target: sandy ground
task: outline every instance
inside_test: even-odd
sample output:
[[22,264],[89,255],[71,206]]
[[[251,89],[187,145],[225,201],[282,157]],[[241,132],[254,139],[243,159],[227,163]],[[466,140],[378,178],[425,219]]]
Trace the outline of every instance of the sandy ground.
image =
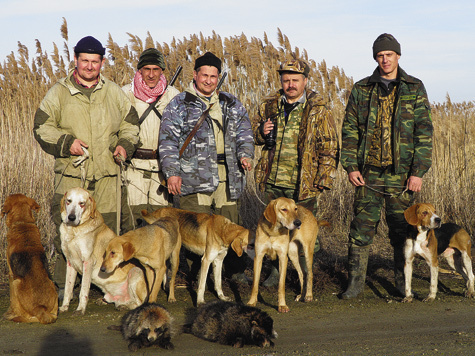
[[[180,332],[180,327],[184,322],[184,311],[193,306],[195,292],[182,288],[177,289],[177,303],[168,304],[163,290],[159,295],[159,300],[174,317],[175,332],[172,340],[175,350],[164,350],[157,348],[141,349],[134,354],[143,355],[159,354],[164,355],[465,355],[475,355],[475,300],[469,300],[463,297],[463,281],[453,276],[442,276],[437,299],[431,303],[422,303],[421,298],[429,291],[427,278],[416,279],[413,288],[422,296],[410,304],[401,303],[401,299],[390,295],[379,285],[369,282],[362,297],[351,301],[341,301],[335,293],[318,294],[315,301],[309,303],[293,302],[295,292],[287,291],[287,302],[291,312],[284,314],[277,313],[277,288],[261,288],[261,299],[257,306],[269,313],[274,320],[275,329],[279,335],[273,348],[261,348],[249,345],[239,349],[208,342]],[[60,315],[56,323],[48,325],[14,323],[0,320],[0,355],[125,355],[130,354],[120,332],[108,330],[107,326],[120,324],[120,319],[124,312],[115,309],[112,305],[98,306],[93,303],[93,299],[101,295],[93,291],[85,316],[75,317],[69,312]],[[225,293],[238,301],[247,302],[251,288],[225,283]],[[9,306],[8,285],[0,287],[0,314],[4,313]],[[207,291],[205,297],[207,301],[216,299],[215,295]],[[77,299],[71,304],[71,311],[77,306]]]

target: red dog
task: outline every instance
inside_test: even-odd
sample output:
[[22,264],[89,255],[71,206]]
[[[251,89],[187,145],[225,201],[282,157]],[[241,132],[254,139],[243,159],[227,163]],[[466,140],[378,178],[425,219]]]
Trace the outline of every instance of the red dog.
[[7,262],[9,270],[10,302],[10,307],[4,315],[5,319],[17,322],[39,322],[43,324],[53,323],[57,320],[58,304],[58,298],[56,289],[47,272],[47,263],[44,249],[41,243],[39,230],[35,223],[32,211],[39,211],[40,207],[34,200],[21,194],[9,195],[2,210],[2,216],[7,215],[6,224],[9,229],[7,235]]

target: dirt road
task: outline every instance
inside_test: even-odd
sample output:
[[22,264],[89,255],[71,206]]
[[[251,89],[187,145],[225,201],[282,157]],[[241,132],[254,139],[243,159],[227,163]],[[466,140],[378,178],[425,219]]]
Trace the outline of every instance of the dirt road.
[[[287,314],[279,314],[276,310],[276,289],[261,289],[262,298],[258,306],[270,314],[274,320],[275,329],[279,335],[273,348],[264,349],[248,346],[240,349],[214,344],[180,332],[180,326],[184,321],[184,311],[192,306],[192,293],[185,289],[177,289],[177,303],[171,305],[165,302],[165,294],[160,291],[159,302],[166,306],[174,317],[176,330],[172,340],[175,346],[175,350],[163,350],[156,348],[142,349],[134,354],[147,355],[157,354],[170,355],[448,355],[473,355],[475,347],[475,301],[462,297],[462,281],[454,279],[443,283],[445,291],[438,294],[438,299],[430,304],[417,300],[410,304],[401,303],[400,299],[391,297],[380,291],[367,287],[363,298],[351,301],[342,301],[335,294],[319,295],[316,301],[309,303],[293,302],[293,294],[290,290],[286,298],[291,311]],[[71,312],[60,314],[56,323],[49,325],[19,324],[2,320],[0,324],[0,355],[125,355],[130,354],[119,332],[107,330],[107,326],[120,323],[120,319],[124,312],[116,310],[112,305],[96,306],[91,299],[85,317],[74,317]],[[246,286],[235,290],[226,289],[227,294],[246,302],[250,291]],[[4,313],[8,307],[8,286],[0,288],[0,313]],[[429,289],[426,281],[417,281],[414,287],[424,293]],[[212,300],[217,297],[206,291],[206,300]],[[77,304],[77,300],[72,305],[73,311]]]

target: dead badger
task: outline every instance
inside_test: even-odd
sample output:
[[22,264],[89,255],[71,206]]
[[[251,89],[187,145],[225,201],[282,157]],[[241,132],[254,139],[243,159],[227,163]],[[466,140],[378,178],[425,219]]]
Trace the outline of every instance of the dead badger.
[[189,333],[206,340],[236,347],[242,347],[246,344],[250,344],[265,347],[273,346],[274,344],[271,339],[277,337],[277,333],[273,329],[273,319],[266,313],[257,308],[231,302],[218,301],[214,301],[203,305],[198,308],[195,313],[189,312],[188,319],[189,323],[184,326],[184,332]]
[[123,336],[129,343],[128,347],[130,351],[136,351],[141,348],[157,345],[165,349],[173,349],[174,346],[171,342],[171,324],[172,320],[170,315],[164,307],[156,303],[145,303],[140,306],[126,313],[122,318],[120,326],[110,326],[108,329],[121,331]]

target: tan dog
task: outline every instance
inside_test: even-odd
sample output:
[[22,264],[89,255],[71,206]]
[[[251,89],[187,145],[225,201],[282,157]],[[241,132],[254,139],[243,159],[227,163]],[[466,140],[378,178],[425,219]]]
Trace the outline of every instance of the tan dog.
[[441,218],[435,214],[435,209],[433,205],[421,203],[408,208],[404,213],[406,220],[413,228],[406,240],[404,249],[405,259],[405,265],[404,269],[405,277],[405,295],[404,302],[411,302],[413,298],[411,290],[412,272],[412,265],[415,255],[418,254],[422,256],[430,266],[430,290],[429,294],[423,301],[431,301],[435,299],[437,291],[438,275],[438,257],[441,256],[446,259],[451,268],[455,270],[462,275],[466,282],[467,289],[466,297],[475,297],[474,284],[474,275],[472,270],[471,251],[471,238],[465,230],[456,224],[451,223],[441,224]]
[[2,216],[7,215],[6,224],[8,228],[7,237],[7,263],[9,272],[10,304],[9,308],[4,315],[5,319],[17,322],[39,322],[43,324],[56,322],[58,310],[58,298],[56,289],[47,272],[47,262],[45,252],[40,239],[40,233],[35,221],[32,211],[38,212],[40,208],[36,201],[21,194],[15,194],[7,197],[2,210]]
[[[329,222],[323,221],[319,222],[308,209],[295,204],[294,200],[282,197],[271,201],[266,208],[259,220],[256,232],[253,283],[250,299],[248,305],[255,306],[257,302],[259,282],[263,259],[266,254],[273,260],[278,256],[279,260],[278,310],[284,313],[290,311],[285,301],[285,283],[288,259],[289,257],[298,273],[301,289],[301,294],[297,296],[295,300],[313,301],[312,287],[313,283],[313,275],[312,271],[314,246],[316,242],[319,226],[329,226]],[[299,260],[299,244],[305,256],[306,266],[303,266],[306,272],[305,291],[304,290],[304,279]]]
[[65,293],[60,311],[63,312],[68,310],[73,291],[74,284],[78,271],[82,276],[82,280],[78,305],[76,313],[85,314],[91,282],[100,288],[105,294],[104,299],[108,302],[113,302],[117,307],[124,306],[132,309],[142,304],[147,296],[147,288],[142,266],[127,262],[121,265],[109,274],[100,271],[101,266],[107,245],[116,235],[104,222],[102,215],[96,209],[96,203],[87,191],[81,188],[73,188],[66,192],[61,202],[61,213],[62,223],[60,227],[61,247],[67,261]]
[[166,261],[170,258],[172,273],[169,285],[169,291],[168,302],[176,302],[174,292],[176,275],[179,263],[179,254],[181,246],[181,240],[178,231],[178,223],[175,219],[167,218],[160,218],[152,224],[126,233],[111,240],[106,248],[105,257],[101,267],[101,271],[107,273],[111,273],[123,262],[135,258],[140,261],[143,265],[149,267],[148,280],[152,285],[149,301],[156,302],[160,285],[164,278],[166,270]]
[[142,210],[142,214],[144,218],[148,223],[152,223],[158,219],[164,217],[169,217],[175,219],[179,224],[179,230],[183,246],[190,251],[202,256],[201,267],[199,275],[199,285],[197,295],[197,304],[203,304],[206,281],[210,264],[213,263],[213,271],[215,283],[215,288],[219,299],[226,301],[230,299],[224,295],[222,288],[222,269],[223,261],[230,247],[235,251],[238,256],[242,256],[243,250],[248,244],[250,231],[238,225],[233,223],[228,219],[220,215],[211,215],[203,213],[197,213],[169,207],[159,209],[152,213]]

